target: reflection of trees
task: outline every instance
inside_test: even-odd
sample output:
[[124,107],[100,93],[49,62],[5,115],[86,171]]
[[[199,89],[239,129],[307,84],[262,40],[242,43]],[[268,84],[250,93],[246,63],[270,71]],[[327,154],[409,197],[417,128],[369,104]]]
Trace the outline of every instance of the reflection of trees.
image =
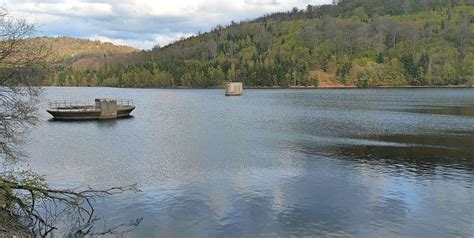
[[319,155],[330,154],[346,160],[354,160],[376,165],[389,166],[405,166],[413,169],[414,172],[421,175],[427,175],[434,174],[436,169],[440,166],[458,169],[470,170],[474,170],[474,148],[471,143],[474,141],[474,134],[471,132],[460,133],[442,134],[418,135],[375,135],[359,139],[388,143],[388,145],[368,145],[342,144],[314,145],[310,142],[298,142],[298,146],[302,152],[306,153]]
[[124,223],[107,229],[101,232],[94,232],[94,228],[95,222],[100,220],[96,218],[86,223],[74,226],[73,224],[71,231],[64,236],[69,237],[80,238],[88,236],[90,237],[95,236],[102,236],[106,235],[121,236],[134,230],[138,227],[143,220],[143,218],[140,218],[130,222],[131,223]]
[[83,224],[79,226],[92,228],[92,224],[97,220],[92,202],[96,199],[105,196],[120,194],[127,191],[138,191],[137,186],[123,187],[115,187],[104,190],[95,190],[91,189],[81,190],[59,190],[49,188],[42,180],[42,178],[35,175],[32,175],[18,182],[4,179],[0,180],[1,189],[8,189],[14,192],[5,193],[5,200],[12,204],[10,209],[16,210],[16,214],[26,221],[31,228],[42,236],[46,236],[53,231],[57,229],[56,223],[66,217],[73,219],[75,224]]
[[464,107],[458,106],[450,106],[452,107],[445,106],[424,108],[419,108],[410,110],[406,110],[410,112],[429,114],[451,115],[464,116],[474,116],[474,105],[469,105],[471,106],[462,106]]

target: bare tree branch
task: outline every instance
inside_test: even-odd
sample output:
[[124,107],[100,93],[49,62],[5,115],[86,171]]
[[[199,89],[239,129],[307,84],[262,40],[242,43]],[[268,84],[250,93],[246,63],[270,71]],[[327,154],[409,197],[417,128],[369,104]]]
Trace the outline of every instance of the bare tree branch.
[[[12,19],[4,7],[0,7],[0,162],[5,166],[7,161],[17,161],[25,156],[21,148],[24,139],[24,135],[30,128],[38,122],[37,104],[41,93],[40,83],[47,74],[49,66],[47,62],[50,51],[42,41],[31,40],[36,28],[23,20]],[[65,217],[75,220],[78,227],[84,227],[85,233],[90,233],[92,229],[92,223],[97,220],[94,213],[93,203],[97,198],[119,194],[130,191],[139,192],[137,186],[116,187],[100,190],[89,188],[63,189],[51,189],[46,183],[44,178],[28,170],[24,171],[17,171],[4,166],[0,171],[0,206],[2,210],[14,211],[31,229],[33,233],[45,237],[57,228],[56,224]],[[117,232],[117,227],[104,232],[111,233]],[[78,235],[84,230],[76,230]]]

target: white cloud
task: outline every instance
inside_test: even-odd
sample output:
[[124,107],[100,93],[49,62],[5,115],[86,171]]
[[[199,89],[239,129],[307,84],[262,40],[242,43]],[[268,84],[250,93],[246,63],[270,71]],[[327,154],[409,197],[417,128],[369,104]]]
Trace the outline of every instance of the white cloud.
[[98,40],[104,42],[110,42],[116,45],[122,45],[129,46],[140,49],[148,49],[153,47],[157,43],[154,41],[135,39],[129,39],[111,38],[103,36],[95,35],[94,35],[87,38],[88,39],[94,40]]
[[[82,2],[79,0],[66,0],[62,2],[24,2],[16,4],[10,4],[14,6],[13,10],[23,12],[34,14],[44,14],[57,15],[74,16],[85,17],[106,16],[110,16],[112,13],[112,5],[105,3]],[[11,5],[8,3],[7,7]]]
[[174,32],[172,33],[160,35],[156,35],[154,39],[155,39],[155,41],[158,45],[163,46],[167,45],[173,42],[182,38],[186,38],[191,36],[195,34],[188,33],[178,32]]
[[204,32],[219,24],[223,25],[228,24],[233,20],[237,21],[255,18],[267,13],[279,11],[287,11],[294,7],[302,8],[309,4],[320,4],[329,3],[330,0],[230,0],[223,1],[213,0],[181,0],[177,1],[161,0],[56,0],[6,0],[6,6],[14,16],[26,19],[31,22],[40,26],[40,35],[66,35],[74,37],[97,39],[144,49],[149,49],[157,44],[165,45],[181,38],[193,35],[199,32]]

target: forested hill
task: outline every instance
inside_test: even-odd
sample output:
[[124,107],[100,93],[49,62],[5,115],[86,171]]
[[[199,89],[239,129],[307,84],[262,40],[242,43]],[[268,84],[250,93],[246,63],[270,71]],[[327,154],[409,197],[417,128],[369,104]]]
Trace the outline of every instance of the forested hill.
[[62,68],[48,83],[52,85],[108,86],[127,87],[212,87],[219,86],[228,81],[243,81],[246,86],[279,87],[304,86],[353,86],[366,87],[373,86],[472,85],[474,80],[474,0],[343,0],[335,5],[309,6],[305,9],[294,9],[288,12],[270,14],[251,21],[235,23],[225,27],[219,26],[209,32],[185,39],[170,45],[116,60],[110,60],[98,70]]
[[40,44],[45,47],[50,51],[48,61],[55,64],[66,65],[70,68],[78,70],[87,69],[99,69],[103,64],[104,59],[120,57],[134,52],[138,52],[139,50],[127,46],[115,45],[111,43],[94,40],[80,39],[62,36],[63,37],[39,37],[28,40],[33,44]]

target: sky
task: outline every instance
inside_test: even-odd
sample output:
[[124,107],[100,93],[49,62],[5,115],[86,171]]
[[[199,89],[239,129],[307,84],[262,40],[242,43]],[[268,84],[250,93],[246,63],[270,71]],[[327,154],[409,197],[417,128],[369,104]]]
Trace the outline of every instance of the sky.
[[190,36],[200,32],[206,32],[218,25],[228,25],[232,20],[237,21],[251,19],[273,12],[290,10],[294,7],[305,8],[308,4],[317,5],[333,2],[329,0],[203,0],[117,0],[4,0],[4,4],[13,17],[25,19],[30,23],[38,26],[38,36],[67,36],[105,41],[121,45],[126,45],[141,49],[149,49],[157,45],[163,46],[181,38]]

